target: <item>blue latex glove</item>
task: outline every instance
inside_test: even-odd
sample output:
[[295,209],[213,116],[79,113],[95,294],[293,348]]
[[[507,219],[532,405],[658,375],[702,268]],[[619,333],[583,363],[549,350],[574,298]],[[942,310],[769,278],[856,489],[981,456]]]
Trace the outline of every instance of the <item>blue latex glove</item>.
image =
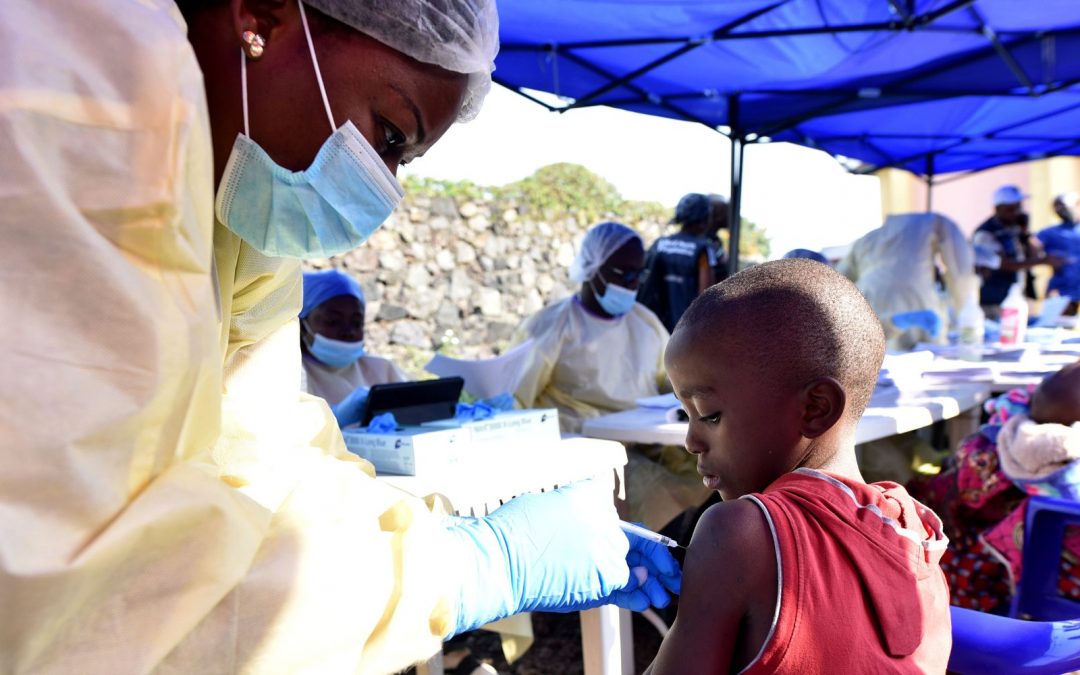
[[458,403],[456,407],[455,419],[460,422],[480,420],[488,419],[495,416],[496,410],[492,407],[481,401],[473,404],[463,403]]
[[669,593],[679,592],[682,574],[666,547],[622,532],[609,491],[588,481],[545,493],[520,496],[485,518],[456,518],[448,528],[454,550],[447,553],[466,563],[458,598],[458,613],[452,634],[468,631],[492,621],[525,611],[571,612],[613,603],[624,608],[640,611],[652,606],[665,607],[670,601]]
[[340,427],[344,427],[350,424],[359,423],[363,417],[368,398],[369,389],[365,387],[359,387],[337,404],[330,407]]
[[387,433],[395,431],[398,426],[396,419],[392,412],[386,412],[373,417],[365,430],[369,433]]
[[936,337],[941,333],[942,325],[941,317],[935,312],[931,310],[916,310],[918,311],[905,312],[894,314],[891,318],[893,324],[901,331],[911,328],[920,328],[924,330],[932,337]]
[[482,402],[497,411],[504,411],[513,410],[515,406],[515,402],[512,394],[508,393],[503,393],[496,396],[483,400]]

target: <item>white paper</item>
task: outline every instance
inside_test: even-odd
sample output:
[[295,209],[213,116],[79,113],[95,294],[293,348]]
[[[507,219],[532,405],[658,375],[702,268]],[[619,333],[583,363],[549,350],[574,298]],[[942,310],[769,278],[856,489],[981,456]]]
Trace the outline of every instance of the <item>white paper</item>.
[[674,393],[669,393],[636,399],[635,403],[639,408],[663,409],[678,408],[680,404]]
[[923,388],[922,372],[934,362],[934,353],[927,349],[922,349],[912,352],[886,355],[880,372],[878,376],[878,387],[885,388],[894,387],[899,390],[918,390]]
[[921,376],[926,380],[941,383],[966,382],[991,382],[996,378],[997,372],[994,363],[984,363],[960,361],[942,359],[934,362],[932,367],[925,370]]
[[1057,325],[1058,319],[1062,317],[1072,299],[1068,296],[1057,295],[1046,298],[1043,302],[1041,313],[1033,325],[1037,327],[1053,327]]
[[502,394],[515,392],[524,375],[532,353],[534,341],[530,339],[497,357],[481,360],[463,360],[451,358],[437,353],[425,368],[429,372],[440,377],[450,377],[459,376],[464,379],[464,389],[476,399],[488,399]]

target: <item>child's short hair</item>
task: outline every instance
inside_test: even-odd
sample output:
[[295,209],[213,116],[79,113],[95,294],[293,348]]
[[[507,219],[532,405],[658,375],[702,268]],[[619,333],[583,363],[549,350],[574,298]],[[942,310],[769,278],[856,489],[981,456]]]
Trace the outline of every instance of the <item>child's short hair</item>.
[[879,321],[869,304],[851,282],[828,266],[806,259],[783,259],[751,267],[709,288],[694,301],[683,315],[674,332],[691,331],[702,338],[705,349],[711,340],[721,340],[744,363],[758,370],[762,376],[781,386],[800,387],[816,377],[831,377],[842,385],[848,397],[851,414],[857,419],[864,411],[874,390],[885,351],[885,337]]
[[1067,425],[1080,421],[1080,362],[1067,365],[1057,372],[1043,380],[1032,394],[1030,410],[1032,419],[1039,423],[1055,423]]

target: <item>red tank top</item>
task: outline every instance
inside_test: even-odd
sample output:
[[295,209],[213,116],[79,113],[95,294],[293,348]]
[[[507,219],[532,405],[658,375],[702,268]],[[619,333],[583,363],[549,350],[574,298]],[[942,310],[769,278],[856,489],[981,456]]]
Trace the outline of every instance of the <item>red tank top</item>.
[[867,485],[815,470],[799,469],[776,480],[764,493],[746,496],[762,507],[774,538],[779,574],[779,604],[772,628],[758,656],[743,672],[754,675],[769,673],[945,673],[951,646],[948,582],[938,564],[947,543],[938,516],[909,496],[903,487],[889,481]]

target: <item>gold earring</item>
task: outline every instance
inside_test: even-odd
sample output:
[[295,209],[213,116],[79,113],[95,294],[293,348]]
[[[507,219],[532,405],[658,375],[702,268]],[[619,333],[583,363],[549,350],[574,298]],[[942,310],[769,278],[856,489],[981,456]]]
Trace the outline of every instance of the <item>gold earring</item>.
[[250,30],[245,30],[242,35],[242,39],[246,43],[248,56],[252,59],[258,59],[263,55],[266,42],[262,36]]

